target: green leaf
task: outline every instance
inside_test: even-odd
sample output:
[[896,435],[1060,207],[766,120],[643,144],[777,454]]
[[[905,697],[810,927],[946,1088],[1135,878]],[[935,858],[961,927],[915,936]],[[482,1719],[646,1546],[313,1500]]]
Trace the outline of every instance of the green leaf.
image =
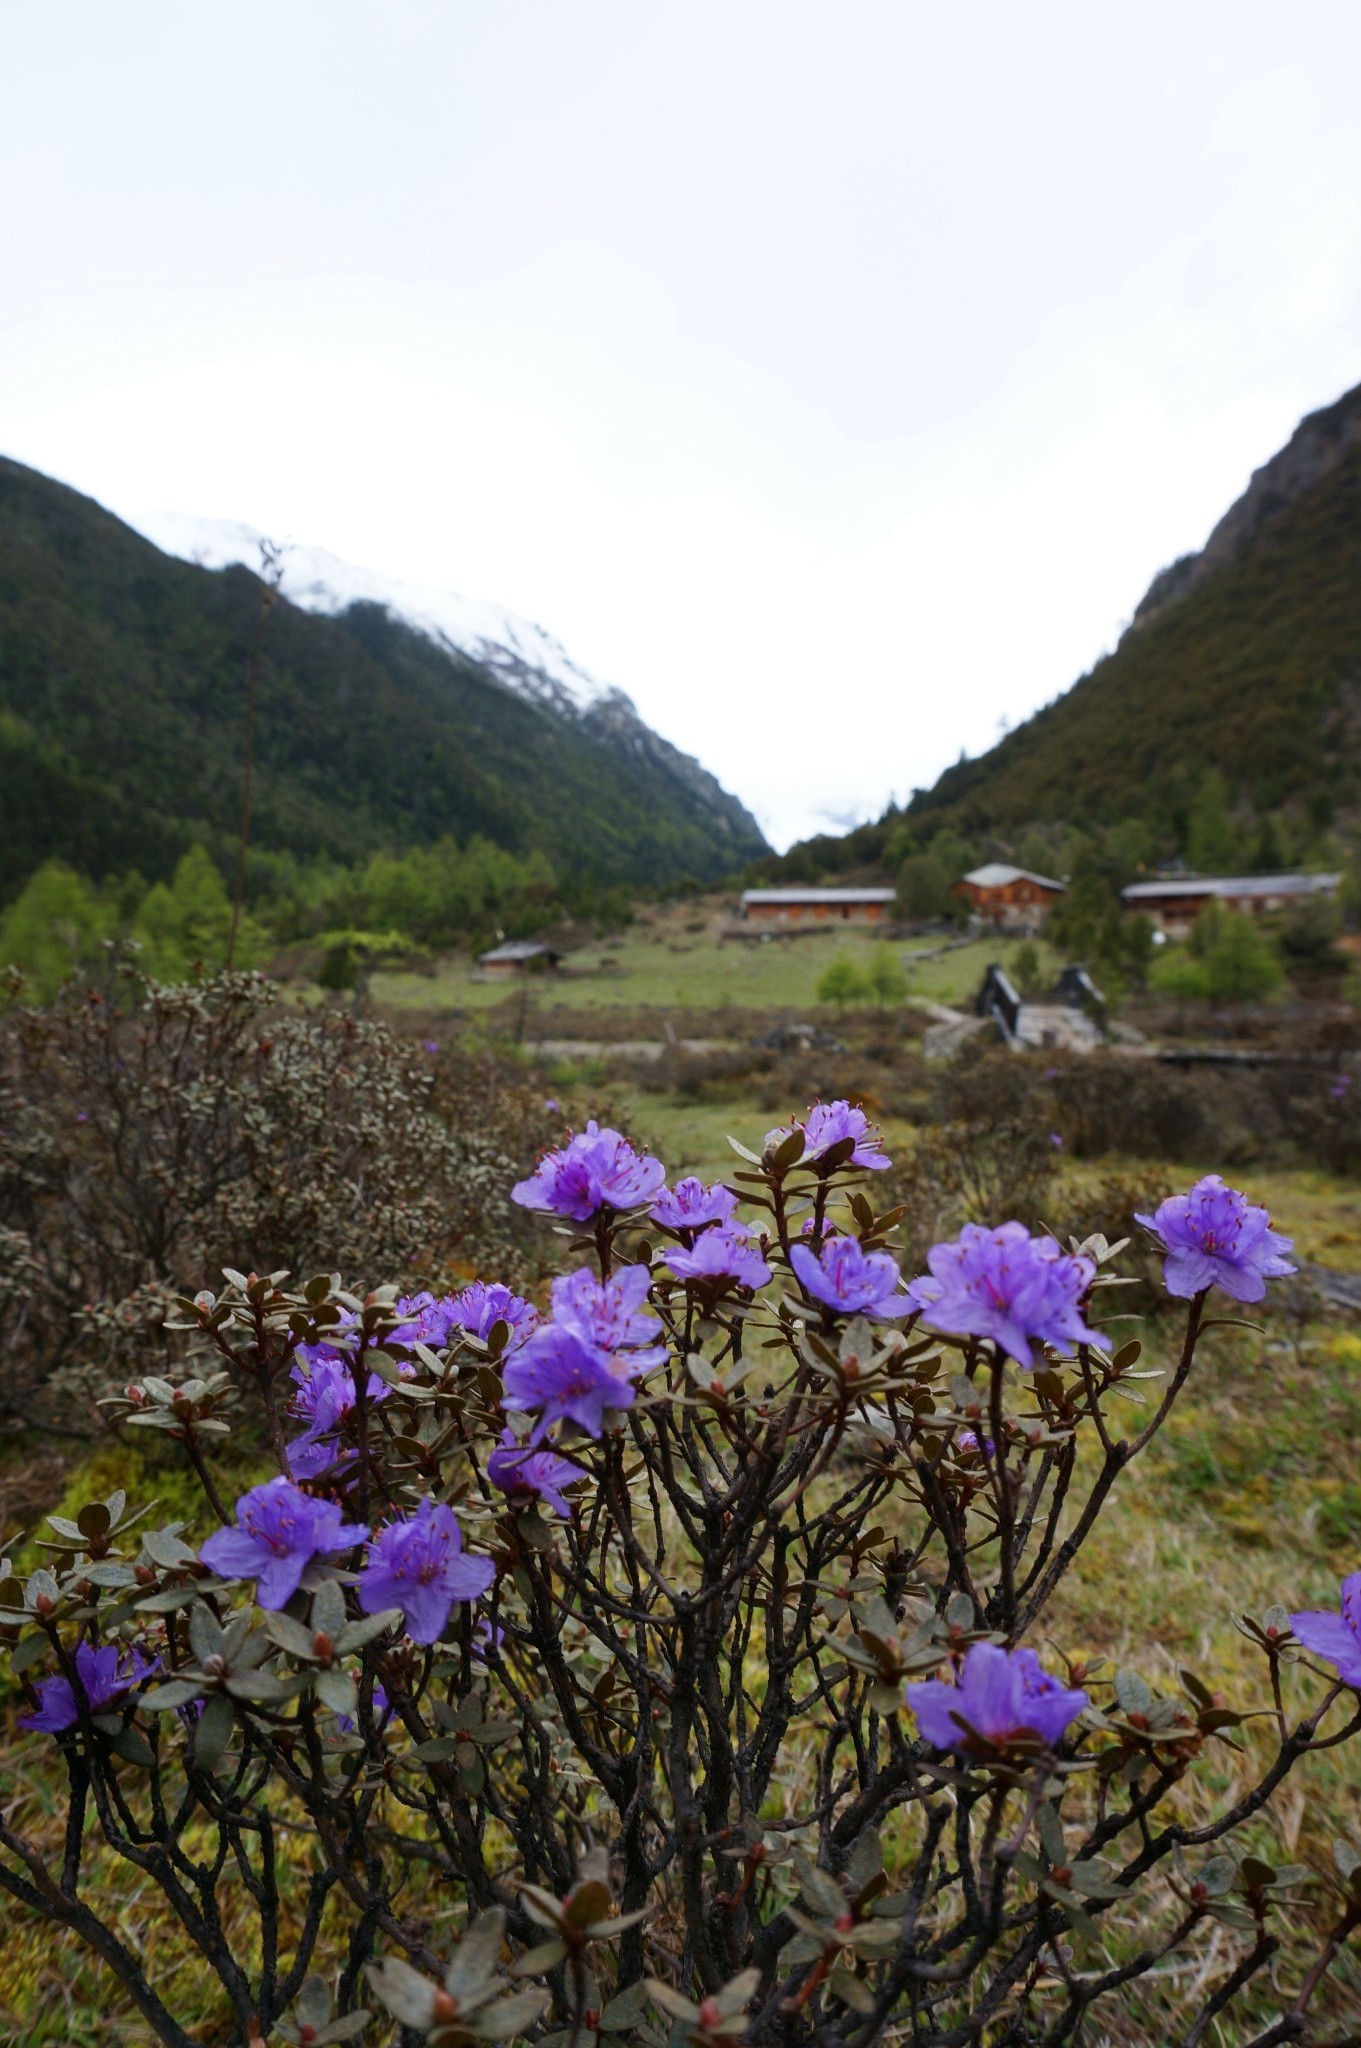
[[337,1665],[317,1671],[315,1682],[315,1690],[321,1702],[335,1714],[353,1719],[357,1709],[357,1690],[353,1674]]
[[139,1768],[148,1769],[153,1768],[156,1760],[153,1750],[141,1732],[132,1725],[121,1729],[111,1742],[112,1752],[125,1761]]
[[763,1164],[761,1157],[729,1134],[726,1140],[732,1150],[739,1156],[758,1168]]
[[139,1697],[139,1706],[154,1712],[171,1711],[199,1697],[203,1691],[202,1680],[173,1679],[150,1689]]
[[323,2048],[323,2044],[344,2042],[357,2038],[368,2023],[371,2015],[365,2007],[330,2022],[315,2035],[316,2048]]
[[346,1616],[344,1594],[340,1585],[333,1580],[327,1580],[317,1590],[312,1600],[311,1621],[314,1632],[324,1633],[334,1642],[346,1626]]
[[212,1771],[221,1757],[233,1732],[235,1716],[231,1700],[219,1694],[207,1702],[196,1725],[194,1733],[194,1752],[197,1763],[206,1771]]
[[445,1989],[463,2005],[472,1994],[494,1976],[504,1942],[506,1915],[501,1908],[491,1908],[481,1914],[470,1924],[454,1951],[445,1976]]
[[1133,1712],[1147,1713],[1152,1704],[1152,1693],[1147,1683],[1138,1673],[1128,1670],[1121,1670],[1116,1675],[1114,1682],[1115,1697],[1121,1709],[1127,1714]]
[[639,1981],[611,1998],[600,2013],[600,2031],[626,2030],[645,2020],[650,1995],[645,1984]]
[[343,1654],[350,1654],[362,1648],[379,1636],[400,1624],[403,1618],[402,1610],[394,1608],[380,1611],[348,1623],[334,1639],[336,1651]]
[[48,1638],[41,1632],[33,1632],[19,1641],[11,1656],[11,1669],[17,1676],[26,1671],[46,1654],[50,1647]]
[[209,1658],[221,1655],[224,1641],[224,1631],[206,1604],[198,1599],[190,1609],[188,1623],[190,1643],[196,1657],[203,1663]]
[[528,1987],[480,2011],[471,2022],[471,2029],[479,2038],[494,2041],[510,2040],[525,2032],[546,2010],[550,2001],[548,1992],[535,1987]]
[[831,1992],[851,2010],[863,2014],[873,2012],[876,2002],[870,1987],[851,1970],[843,1966],[838,1966],[831,1971],[828,1982]]
[[329,1984],[324,1976],[314,1973],[306,1978],[297,1995],[293,2008],[295,2017],[300,2021],[315,2028],[324,2025],[331,2015],[332,2002]]
[[428,2031],[434,2019],[437,1986],[400,1958],[387,1957],[381,1963],[367,1965],[367,1973],[373,1990],[388,2012],[402,2025]]
[[511,1965],[510,1975],[518,1977],[542,1974],[554,1968],[565,1959],[568,1952],[566,1943],[560,1939],[553,1939],[536,1945],[525,1952]]

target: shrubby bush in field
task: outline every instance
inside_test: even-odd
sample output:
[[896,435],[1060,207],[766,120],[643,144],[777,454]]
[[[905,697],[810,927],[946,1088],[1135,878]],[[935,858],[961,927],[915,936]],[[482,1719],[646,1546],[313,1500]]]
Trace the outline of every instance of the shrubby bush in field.
[[[85,1876],[94,1841],[123,1862],[216,1977],[232,2042],[331,2042],[395,2024],[401,2043],[720,2044],[1054,2044],[1107,2038],[1131,1985],[1189,1964],[1192,2043],[1215,2037],[1247,1989],[1275,2011],[1255,2047],[1306,2039],[1318,1990],[1361,1921],[1361,1854],[1341,1844],[1332,1868],[1272,1867],[1247,1828],[1304,1759],[1361,1734],[1361,1573],[1345,1581],[1338,1610],[1242,1618],[1261,1677],[1228,1698],[1214,1673],[1112,1670],[1053,1641],[1052,1604],[1116,1486],[1159,1434],[1216,1322],[1294,1269],[1266,1214],[1213,1176],[1143,1215],[1186,1328],[1166,1382],[1110,1331],[1112,1247],[1099,1234],[1067,1249],[1020,1224],[966,1226],[905,1286],[879,1197],[890,1163],[862,1111],[838,1101],[770,1133],[725,1186],[666,1182],[662,1165],[595,1124],[543,1158],[513,1194],[561,1232],[564,1268],[543,1308],[492,1280],[445,1297],[239,1273],[181,1303],[186,1366],[133,1381],[117,1403],[127,1422],[178,1443],[202,1477],[217,1531],[202,1542],[115,1497],[53,1522],[46,1566],[0,1579],[0,1616],[31,1732],[61,1757],[71,1817],[61,1856],[47,1861],[11,1805],[0,1816],[0,1887],[103,1957],[158,2039],[185,2048],[191,2037],[117,1915],[96,1910]],[[232,1503],[212,1476],[230,1397],[257,1404],[277,1472]],[[1218,1755],[1255,1716],[1268,1736],[1227,1778]]]
[[258,976],[236,974],[164,988],[125,965],[103,985],[74,984],[51,1010],[12,1009],[0,1021],[0,1409],[8,1428],[52,1417],[53,1403],[33,1400],[59,1367],[128,1368],[162,1344],[157,1333],[168,1301],[225,1262],[272,1267],[283,1256],[304,1267],[338,1258],[345,1267],[434,1277],[449,1254],[516,1261],[526,1232],[506,1186],[543,1126],[542,1105],[524,1088],[491,1083],[473,1062],[404,1045],[382,1027],[324,1013],[279,1010],[275,991]]

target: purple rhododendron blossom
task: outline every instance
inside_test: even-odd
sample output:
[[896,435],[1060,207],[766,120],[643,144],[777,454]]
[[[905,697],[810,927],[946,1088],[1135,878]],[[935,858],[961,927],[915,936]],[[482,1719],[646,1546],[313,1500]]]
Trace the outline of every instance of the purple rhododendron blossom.
[[933,1246],[928,1256],[931,1275],[911,1284],[907,1298],[911,1306],[922,1310],[932,1327],[944,1333],[992,1338],[1023,1367],[1033,1365],[1032,1340],[1065,1348],[1082,1343],[1099,1343],[1102,1338],[1083,1323],[1079,1303],[1096,1274],[1092,1260],[1064,1252],[1051,1237],[1032,1237],[1023,1224],[1013,1221],[992,1230],[973,1224],[964,1226],[957,1240]]
[[605,1207],[623,1211],[653,1201],[665,1183],[665,1168],[659,1160],[639,1152],[619,1133],[592,1120],[564,1146],[546,1153],[531,1177],[514,1185],[511,1198],[521,1205],[585,1223]]
[[[835,1145],[848,1138],[855,1142],[846,1164],[876,1171],[888,1169],[892,1163],[882,1148],[882,1140],[877,1127],[871,1124],[862,1108],[842,1099],[827,1104],[815,1103],[801,1124],[805,1137],[803,1161],[816,1161]],[[777,1145],[800,1125],[797,1119],[791,1127],[779,1127],[766,1134],[766,1147]]]
[[[354,1409],[356,1397],[354,1378],[349,1361],[328,1345],[299,1345],[290,1376],[297,1389],[290,1404],[290,1413],[309,1424],[303,1435],[287,1446],[290,1475],[295,1479],[311,1479],[334,1462],[340,1453],[333,1439],[342,1419]],[[386,1398],[392,1389],[374,1373],[368,1374],[367,1397],[375,1402]]]
[[505,1348],[507,1355],[519,1347],[539,1324],[540,1318],[532,1304],[503,1284],[476,1281],[449,1300],[452,1323],[485,1341],[497,1321],[507,1324],[510,1332]]
[[630,1370],[638,1373],[666,1361],[666,1345],[650,1342],[662,1328],[658,1317],[645,1309],[651,1286],[651,1273],[645,1265],[623,1266],[602,1284],[588,1268],[553,1280],[551,1294],[554,1321],[594,1348],[606,1362],[620,1352],[631,1351]]
[[1307,1650],[1331,1663],[1342,1683],[1361,1691],[1361,1570],[1343,1580],[1340,1591],[1340,1613],[1314,1610],[1291,1614],[1290,1624],[1298,1640]]
[[1290,1275],[1298,1269],[1283,1255],[1293,1248],[1293,1240],[1271,1230],[1268,1210],[1250,1203],[1244,1193],[1226,1186],[1218,1174],[1203,1177],[1187,1194],[1164,1199],[1152,1217],[1136,1213],[1136,1219],[1159,1236],[1165,1248],[1164,1283],[1171,1295],[1187,1299],[1216,1284],[1241,1303],[1262,1300],[1268,1279]]
[[726,1227],[703,1231],[689,1248],[677,1248],[669,1254],[668,1264],[677,1277],[692,1283],[731,1283],[754,1291],[768,1284],[771,1278],[771,1269],[761,1254],[746,1238]]
[[674,1188],[664,1190],[649,1212],[651,1220],[668,1230],[689,1235],[715,1225],[721,1225],[735,1231],[743,1231],[745,1227],[733,1219],[738,1197],[723,1184],[707,1185],[697,1177],[689,1176],[677,1182]]
[[[161,1659],[147,1660],[136,1649],[126,1652],[116,1643],[97,1647],[82,1642],[75,1650],[75,1667],[93,1715],[104,1711],[160,1667]],[[33,1714],[19,1719],[19,1727],[60,1734],[80,1719],[74,1689],[68,1677],[59,1673],[38,1683],[39,1707]]]
[[[539,1328],[503,1370],[504,1406],[538,1416],[529,1442],[536,1447],[554,1425],[571,1421],[591,1437],[600,1437],[607,1412],[632,1406],[637,1396],[627,1377],[603,1362],[598,1350],[575,1331],[554,1322]],[[627,1362],[620,1358],[615,1364],[622,1369]]]
[[826,1240],[819,1258],[808,1245],[797,1243],[790,1249],[791,1264],[806,1294],[841,1313],[862,1315],[878,1319],[891,1319],[907,1314],[912,1306],[906,1296],[898,1292],[901,1273],[895,1260],[885,1252],[866,1252],[855,1238],[837,1235]]
[[367,1526],[344,1524],[338,1504],[314,1498],[281,1476],[246,1492],[236,1503],[237,1526],[215,1531],[200,1548],[200,1559],[226,1578],[255,1578],[258,1605],[271,1610],[282,1608],[298,1587],[313,1558],[344,1550],[368,1537]]
[[450,1298],[436,1297],[426,1289],[414,1295],[399,1298],[395,1305],[395,1313],[403,1319],[390,1334],[392,1342],[403,1344],[422,1343],[433,1349],[440,1349],[448,1342],[452,1323]]
[[933,1680],[907,1685],[906,1696],[923,1738],[935,1747],[969,1754],[1034,1742],[1053,1749],[1071,1722],[1090,1704],[1085,1690],[1068,1687],[1043,1669],[1034,1650],[1023,1648],[1007,1651],[994,1644],[976,1643],[967,1651],[957,1683]]
[[976,1431],[966,1428],[958,1431],[953,1440],[953,1448],[956,1454],[970,1455],[983,1450],[990,1458],[995,1452],[995,1443],[991,1437],[980,1438]]
[[545,1502],[556,1515],[565,1518],[570,1514],[570,1506],[561,1489],[587,1476],[582,1467],[561,1456],[521,1443],[508,1428],[487,1461],[487,1477],[494,1486],[513,1497],[518,1494],[536,1497]]
[[417,1644],[428,1645],[440,1639],[454,1603],[473,1601],[488,1589],[496,1572],[491,1558],[463,1555],[461,1529],[450,1507],[426,1497],[411,1517],[383,1525],[373,1537],[358,1582],[360,1604],[369,1614],[400,1607],[408,1633]]
[[505,1629],[485,1618],[476,1623],[473,1633],[471,1647],[472,1661],[486,1665],[498,1653],[505,1638]]

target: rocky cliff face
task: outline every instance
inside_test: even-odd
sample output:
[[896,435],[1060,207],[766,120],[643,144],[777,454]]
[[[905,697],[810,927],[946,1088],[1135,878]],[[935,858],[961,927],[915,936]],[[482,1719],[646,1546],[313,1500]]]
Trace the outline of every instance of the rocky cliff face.
[[1157,574],[1134,614],[1129,632],[1134,632],[1242,554],[1254,539],[1302,496],[1340,467],[1351,451],[1361,445],[1361,388],[1359,384],[1331,405],[1304,417],[1285,447],[1254,473],[1247,489],[1218,522],[1202,550],[1181,557]]

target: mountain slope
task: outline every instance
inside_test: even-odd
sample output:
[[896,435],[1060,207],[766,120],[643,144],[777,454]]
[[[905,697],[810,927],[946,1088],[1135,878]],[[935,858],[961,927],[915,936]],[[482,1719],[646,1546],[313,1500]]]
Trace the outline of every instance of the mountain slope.
[[984,755],[954,765],[903,812],[833,842],[823,839],[790,851],[795,868],[834,871],[879,860],[891,832],[952,827],[970,836],[1007,835],[1034,821],[1103,824],[1138,815],[1171,835],[1209,768],[1222,772],[1233,799],[1263,813],[1308,802],[1346,810],[1361,805],[1361,386],[1304,420],[1285,448],[1260,470],[1201,551],[1160,572],[1115,651],[1053,703],[1021,724]]
[[[288,543],[279,558],[280,589],[300,609],[336,618],[357,603],[377,604],[451,653],[469,657],[489,670],[516,693],[565,713],[585,713],[609,697],[634,710],[625,693],[603,686],[573,661],[561,644],[540,626],[498,605],[470,600],[450,590],[418,585],[360,568],[324,549]],[[156,514],[137,521],[138,530],[167,553],[209,568],[258,567],[263,534],[243,523],[177,514]]]
[[[351,861],[377,849],[482,833],[519,854],[540,848],[560,869],[615,883],[717,878],[766,850],[757,824],[699,765],[647,729],[620,692],[569,705],[512,687],[492,669],[369,603],[357,603],[334,619],[280,601],[265,626],[258,706],[255,843]],[[0,889],[9,894],[41,860],[56,854],[96,875],[136,865],[148,878],[163,874],[196,837],[224,853],[237,830],[246,667],[259,604],[259,580],[240,566],[217,571],[171,558],[89,499],[22,466],[0,458]]]
[[1234,792],[1265,812],[1323,789],[1339,804],[1355,804],[1361,794],[1356,740],[1361,719],[1361,390],[1359,386],[1335,405],[1303,422],[1285,451],[1261,470],[1200,553],[1158,577],[1119,646],[1065,694],[976,760],[957,764],[911,807],[915,816],[947,812],[968,829],[1004,828],[1035,818],[1161,815],[1181,804],[1209,767],[1219,768]]

